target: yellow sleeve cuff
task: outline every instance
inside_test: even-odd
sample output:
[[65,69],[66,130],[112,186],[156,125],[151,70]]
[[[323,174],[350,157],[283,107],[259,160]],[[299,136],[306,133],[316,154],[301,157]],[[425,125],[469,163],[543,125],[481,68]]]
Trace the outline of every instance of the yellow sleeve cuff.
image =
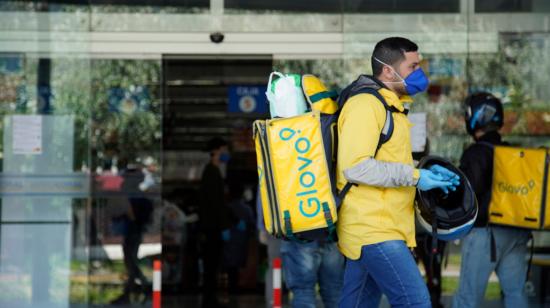
[[418,182],[420,177],[420,170],[415,168],[413,171],[413,180],[415,187]]

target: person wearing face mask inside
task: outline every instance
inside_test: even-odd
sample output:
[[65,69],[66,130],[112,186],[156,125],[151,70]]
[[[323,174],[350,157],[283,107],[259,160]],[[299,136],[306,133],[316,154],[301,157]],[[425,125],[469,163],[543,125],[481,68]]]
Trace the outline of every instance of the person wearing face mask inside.
[[[410,136],[410,125],[405,104],[412,102],[411,96],[426,90],[429,82],[419,65],[420,57],[417,44],[405,38],[391,37],[378,42],[374,49],[371,61],[373,76],[362,75],[342,92],[341,96],[346,102],[341,111],[338,122],[338,139],[337,180],[339,191],[349,182],[354,184],[345,197],[339,210],[337,223],[338,247],[347,259],[344,277],[344,284],[339,304],[340,308],[359,307],[378,307],[382,294],[386,295],[392,307],[431,307],[430,295],[410,250],[415,245],[414,201],[416,188],[422,190],[441,189],[446,193],[459,185],[459,176],[437,164],[429,169],[414,169]],[[387,112],[391,113],[394,131],[388,141],[381,142],[381,134],[385,129]],[[361,93],[362,88],[372,88],[371,93]],[[360,93],[347,97],[348,93]]]
[[210,154],[210,160],[203,170],[199,192],[200,194],[199,223],[201,234],[201,252],[204,266],[203,279],[203,292],[202,307],[207,308],[220,306],[217,295],[218,291],[218,275],[220,267],[223,248],[223,241],[227,241],[230,234],[231,221],[230,220],[231,215],[229,209],[225,203],[225,183],[222,171],[225,170],[225,164],[229,161],[230,157],[227,142],[220,138],[212,138],[207,145],[207,150]]

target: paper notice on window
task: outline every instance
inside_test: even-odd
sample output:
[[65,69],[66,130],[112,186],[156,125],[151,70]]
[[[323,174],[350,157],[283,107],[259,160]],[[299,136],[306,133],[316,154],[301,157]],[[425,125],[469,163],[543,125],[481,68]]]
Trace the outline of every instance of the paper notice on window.
[[411,129],[411,136],[412,152],[420,152],[418,153],[424,152],[426,147],[427,133],[427,113],[412,113],[407,116],[413,125]]
[[32,155],[38,155],[42,154],[42,116],[28,115],[12,116],[13,124],[13,154]]

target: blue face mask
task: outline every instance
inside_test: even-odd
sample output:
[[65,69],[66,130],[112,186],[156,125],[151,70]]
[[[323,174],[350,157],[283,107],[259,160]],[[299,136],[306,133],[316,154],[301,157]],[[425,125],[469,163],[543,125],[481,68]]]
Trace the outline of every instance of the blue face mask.
[[404,79],[404,83],[406,88],[407,93],[410,95],[414,95],[418,93],[426,91],[428,87],[429,80],[422,69],[420,68],[415,70]]
[[231,157],[229,153],[225,152],[220,155],[220,161],[226,163],[231,159]]
[[423,70],[419,68],[415,70],[405,78],[402,78],[396,71],[393,67],[385,63],[374,57],[373,58],[382,64],[386,65],[391,68],[394,73],[403,81],[401,81],[405,86],[405,88],[408,94],[412,96],[418,93],[426,91],[428,87],[429,81]]

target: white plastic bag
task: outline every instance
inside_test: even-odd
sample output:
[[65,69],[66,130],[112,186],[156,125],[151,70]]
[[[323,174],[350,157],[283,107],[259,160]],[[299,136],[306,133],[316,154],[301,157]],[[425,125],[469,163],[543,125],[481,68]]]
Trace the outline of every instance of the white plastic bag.
[[[270,113],[272,118],[279,117],[290,117],[299,115],[305,113],[307,110],[307,106],[300,83],[301,78],[294,78],[292,74],[285,75],[279,72],[272,72],[270,75],[267,88],[266,95],[270,105]],[[272,81],[274,75],[275,75],[279,78]]]

